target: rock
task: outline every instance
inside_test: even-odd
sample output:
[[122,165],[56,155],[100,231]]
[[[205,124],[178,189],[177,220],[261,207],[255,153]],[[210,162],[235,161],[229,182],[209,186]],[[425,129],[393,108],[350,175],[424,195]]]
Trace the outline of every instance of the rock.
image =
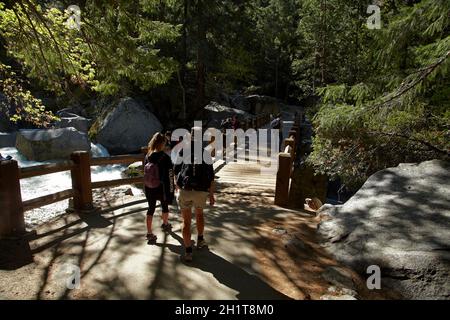
[[15,132],[10,133],[6,133],[0,132],[0,148],[11,147],[15,147],[16,143],[16,139],[17,133]]
[[287,234],[287,230],[285,230],[285,229],[281,227],[277,227],[273,229],[272,232],[273,233],[277,235],[282,235]]
[[336,296],[332,295],[324,295],[320,297],[320,300],[357,300],[354,296],[348,295],[340,295]]
[[296,237],[291,235],[286,235],[282,236],[282,241],[286,249],[293,251],[306,249],[306,247],[305,243]]
[[228,107],[220,104],[214,101],[213,101],[203,108],[207,111],[208,122],[207,127],[219,128],[222,120],[233,116],[237,116],[238,120],[241,121],[248,118],[252,117],[251,114],[242,110]]
[[265,96],[256,95],[252,95],[247,97],[246,96],[245,103],[250,106],[251,113],[256,114],[267,113],[275,115],[281,112],[280,106],[279,105],[277,99],[271,97]]
[[346,288],[342,288],[334,286],[330,286],[327,291],[332,294],[352,296],[356,298],[358,295],[358,293],[354,290]]
[[125,195],[134,196],[133,192],[131,188],[128,188],[124,193]]
[[162,130],[162,125],[156,117],[142,105],[137,103],[134,99],[128,97],[120,100],[117,106],[107,114],[105,118],[98,126],[94,135],[98,143],[102,144],[112,154],[124,154],[136,152],[140,152],[141,147],[146,146],[153,135],[157,132]]
[[281,112],[281,108],[280,105],[276,99],[272,97],[259,95],[254,95],[246,96],[240,95],[236,95],[231,98],[231,103],[234,108],[242,110],[252,114],[260,114],[262,113],[277,114]]
[[122,173],[123,177],[128,178],[143,176],[144,175],[144,171],[142,162],[137,162],[130,164]]
[[289,204],[295,207],[300,208],[304,208],[305,198],[316,198],[323,203],[325,202],[327,191],[327,177],[323,175],[319,174],[315,174],[314,169],[310,166],[304,163],[303,163],[295,167],[292,177],[290,193],[289,194]]
[[329,283],[339,287],[349,288],[351,290],[355,290],[355,287],[351,274],[341,268],[336,267],[332,266],[334,267],[327,267],[323,273],[322,272],[322,277]]
[[32,161],[43,161],[55,159],[69,159],[71,153],[75,151],[90,151],[90,143],[86,133],[80,132],[74,128],[63,128],[61,129],[34,129],[20,130],[17,135],[16,146],[19,152]]
[[67,112],[61,112],[59,113],[60,119],[61,120],[56,123],[56,128],[64,128],[73,127],[79,131],[87,133],[91,124],[92,120],[88,119],[85,118],[75,114]]
[[319,224],[318,230],[328,251],[334,255],[337,260],[354,268],[367,277],[366,268],[371,265],[378,265],[381,269],[381,286],[395,289],[406,298],[415,299],[450,299],[450,202],[450,162],[435,160],[416,164],[405,164],[379,171],[370,177],[358,192],[343,205],[331,207],[320,212],[330,218]]
[[314,197],[315,198],[306,198],[305,200],[306,204],[310,209],[314,211],[318,211],[321,208],[323,204],[322,203],[318,198]]
[[68,116],[75,115],[73,114],[83,117],[87,117],[86,107],[84,107],[81,105],[71,105],[71,106],[60,110],[56,112],[56,115],[60,117]]

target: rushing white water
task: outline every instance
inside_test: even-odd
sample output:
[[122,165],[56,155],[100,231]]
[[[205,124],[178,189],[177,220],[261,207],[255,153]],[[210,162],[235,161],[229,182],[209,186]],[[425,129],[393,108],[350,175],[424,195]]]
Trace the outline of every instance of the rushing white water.
[[[71,178],[70,171],[65,171],[56,173],[29,178],[25,179],[21,179],[20,184],[21,188],[22,200],[24,201],[71,188]],[[54,218],[55,217],[65,213],[65,211],[68,207],[68,200],[66,200],[25,212],[25,220],[27,227],[32,227],[41,224]],[[106,166],[93,166],[91,172],[91,178],[93,182],[97,181],[121,179],[121,172],[126,168],[121,165],[110,165]],[[10,155],[13,159],[17,161],[20,167],[27,167],[51,163],[55,163],[56,161],[39,162],[27,160],[16,148],[0,148],[0,153],[4,156]],[[91,144],[91,153],[92,157],[104,157],[109,156],[108,150],[99,144]],[[136,188],[132,188],[135,195],[143,193]]]

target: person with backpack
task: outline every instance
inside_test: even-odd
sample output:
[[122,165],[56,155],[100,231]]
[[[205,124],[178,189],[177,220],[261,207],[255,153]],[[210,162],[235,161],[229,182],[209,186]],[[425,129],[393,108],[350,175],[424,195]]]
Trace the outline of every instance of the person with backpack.
[[[194,153],[195,136],[194,131],[198,129],[201,133],[201,128],[193,128],[191,134],[191,139],[190,148],[185,150],[190,152],[190,161],[184,161],[187,157],[183,157],[182,150],[179,155],[184,159],[175,165],[176,185],[180,190],[178,200],[182,215],[183,221],[183,240],[185,248],[184,261],[188,262],[192,261],[193,252],[191,234],[192,207],[195,208],[197,232],[197,248],[200,249],[207,246],[204,237],[204,208],[209,197],[211,207],[215,204],[214,191],[214,171],[210,154],[202,149],[201,159],[198,159]],[[205,154],[209,158],[204,158]]]
[[174,178],[173,165],[170,156],[164,152],[167,140],[163,134],[158,132],[154,134],[148,145],[148,152],[144,161],[144,171],[145,193],[148,203],[148,208],[146,221],[147,229],[147,239],[149,243],[156,243],[157,236],[153,234],[152,229],[153,216],[156,208],[156,202],[160,201],[162,209],[162,215],[163,223],[161,227],[166,232],[171,232],[171,225],[168,221],[169,217],[169,204],[173,203],[174,195]]

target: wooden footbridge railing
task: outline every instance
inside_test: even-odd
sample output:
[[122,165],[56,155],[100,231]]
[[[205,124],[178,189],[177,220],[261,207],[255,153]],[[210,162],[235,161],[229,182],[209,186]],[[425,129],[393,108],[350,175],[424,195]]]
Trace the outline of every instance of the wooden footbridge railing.
[[301,125],[303,117],[302,114],[298,113],[294,120],[294,124],[291,128],[286,139],[284,139],[285,150],[279,154],[277,175],[276,178],[275,196],[274,203],[277,205],[284,206],[288,205],[290,185],[290,182],[296,158],[297,158],[302,137],[301,136]]
[[[0,238],[19,236],[25,234],[24,212],[33,209],[71,198],[73,198],[73,211],[86,213],[94,210],[92,189],[103,188],[144,182],[142,177],[137,177],[95,182],[91,182],[91,167],[116,164],[128,164],[144,160],[146,148],[143,148],[142,153],[98,158],[91,158],[88,151],[80,151],[72,153],[69,160],[53,164],[49,164],[20,168],[15,160],[4,161],[0,162]],[[72,188],[29,200],[22,201],[20,185],[20,179],[40,176],[65,171],[71,171]],[[265,125],[270,119],[269,114],[262,114],[246,121],[242,126],[244,130],[251,128],[259,128]]]

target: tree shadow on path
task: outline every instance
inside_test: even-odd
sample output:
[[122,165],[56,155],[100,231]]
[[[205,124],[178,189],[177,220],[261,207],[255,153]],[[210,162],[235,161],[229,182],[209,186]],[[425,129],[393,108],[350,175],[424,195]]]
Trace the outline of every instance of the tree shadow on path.
[[[205,247],[199,250],[194,250],[194,260],[188,263],[182,262],[184,265],[199,269],[204,272],[210,273],[223,285],[238,292],[236,298],[240,300],[251,300],[249,299],[266,300],[272,299],[281,300],[290,299],[289,297],[279,292],[273,288],[256,276],[249,273],[214,253]],[[179,245],[164,243],[157,244],[157,246],[164,248],[168,248],[171,252],[181,256],[184,251],[183,239],[177,233],[172,232],[169,234],[181,244]]]

